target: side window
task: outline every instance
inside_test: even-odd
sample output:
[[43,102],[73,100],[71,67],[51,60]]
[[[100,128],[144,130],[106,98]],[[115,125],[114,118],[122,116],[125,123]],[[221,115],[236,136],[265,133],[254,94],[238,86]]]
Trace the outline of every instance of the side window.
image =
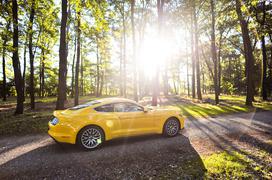
[[111,104],[107,104],[105,105],[104,105],[94,108],[96,111],[101,112],[113,112],[114,110],[113,105]]
[[125,112],[126,106],[126,104],[124,103],[118,103],[114,104],[114,111],[117,112]]
[[117,112],[132,112],[143,111],[143,108],[142,107],[135,104],[129,103],[118,103],[114,104],[114,111]]
[[127,103],[126,106],[126,112],[132,112],[143,111],[143,108],[142,107],[135,104],[129,103]]

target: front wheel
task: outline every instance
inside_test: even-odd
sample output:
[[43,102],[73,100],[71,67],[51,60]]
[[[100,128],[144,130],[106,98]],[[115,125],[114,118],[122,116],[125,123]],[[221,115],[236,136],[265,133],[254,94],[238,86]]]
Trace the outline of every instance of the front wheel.
[[175,118],[170,118],[165,122],[164,126],[163,133],[165,136],[172,137],[177,135],[179,131],[180,127],[180,125],[179,121]]
[[77,142],[79,146],[86,149],[91,150],[98,148],[100,146],[101,146],[105,139],[105,136],[103,131],[100,127],[94,126],[88,126],[84,128],[79,132],[77,139]]

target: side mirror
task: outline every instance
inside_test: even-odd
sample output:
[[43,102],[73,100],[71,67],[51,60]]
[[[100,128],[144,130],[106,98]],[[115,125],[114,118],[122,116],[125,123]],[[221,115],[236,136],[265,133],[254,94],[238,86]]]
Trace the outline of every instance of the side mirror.
[[145,106],[143,111],[146,113],[150,110],[146,107]]

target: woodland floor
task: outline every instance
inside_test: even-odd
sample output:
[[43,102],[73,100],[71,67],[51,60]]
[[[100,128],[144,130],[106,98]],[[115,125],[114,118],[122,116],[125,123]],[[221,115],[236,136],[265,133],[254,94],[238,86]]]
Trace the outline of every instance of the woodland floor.
[[[11,117],[13,107],[7,108],[11,103],[1,104],[0,121],[0,179],[50,179],[54,178],[61,179],[85,179],[89,178],[120,179],[137,179],[141,178],[164,179],[175,178],[186,179],[227,178],[272,179],[272,117],[271,104],[267,102],[263,103],[257,102],[256,108],[246,108],[238,97],[226,96],[219,106],[212,105],[213,101],[211,97],[207,96],[203,102],[195,102],[189,99],[173,96],[160,99],[161,106],[175,105],[187,116],[185,128],[178,137],[167,138],[157,135],[118,139],[106,142],[103,148],[93,151],[84,151],[72,145],[58,145],[45,134],[46,126],[54,107],[54,100],[48,99],[44,102],[37,103],[37,111],[26,110],[25,115]],[[149,98],[145,98],[143,104],[149,104]],[[91,97],[85,97],[82,101],[88,101]],[[239,111],[236,106],[245,110]],[[29,130],[24,130],[34,126]],[[12,135],[16,131],[16,135]]]

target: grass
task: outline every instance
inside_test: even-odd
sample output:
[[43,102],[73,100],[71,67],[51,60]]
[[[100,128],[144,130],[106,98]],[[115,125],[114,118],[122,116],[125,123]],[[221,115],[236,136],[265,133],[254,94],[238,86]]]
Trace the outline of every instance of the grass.
[[258,163],[252,159],[251,159],[244,155],[235,151],[231,152],[227,152],[225,151],[220,153],[216,153],[209,156],[203,157],[203,161],[204,165],[207,170],[206,174],[205,172],[205,177],[209,179],[211,178],[222,179],[268,179],[272,178],[272,168],[270,164],[269,166],[269,161],[265,160],[265,157],[269,155],[268,154],[260,150],[253,153],[258,156],[260,157],[258,158],[263,160],[263,162],[262,163]]
[[[0,135],[11,135],[26,134],[39,133],[43,133],[47,132],[48,121],[53,118],[53,112],[55,108],[56,97],[48,97],[46,98],[36,98],[36,109],[37,110],[33,111],[29,109],[29,104],[30,100],[27,98],[25,102],[25,110],[24,114],[14,116],[14,108],[16,104],[16,98],[9,98],[8,101],[0,103],[0,108],[7,106],[14,106],[9,110],[7,110],[0,113]],[[93,96],[81,96],[80,99],[80,104],[90,100],[97,99]],[[67,107],[71,107],[73,103],[73,99],[69,98],[67,101]]]
[[240,153],[236,151],[224,151],[218,152],[208,155],[197,157],[196,155],[188,157],[174,167],[175,168],[167,167],[161,171],[158,175],[158,179],[175,179],[178,177],[181,179],[268,179],[268,180],[272,178],[272,174],[271,157],[268,153],[259,149],[257,150],[255,149],[254,153],[254,157],[258,159],[250,158],[247,156],[248,152],[243,153],[243,151]]
[[256,98],[256,102],[253,103],[255,107],[250,107],[245,105],[245,97],[243,96],[236,96],[224,95],[220,96],[220,100],[221,100],[220,104],[216,105],[215,105],[211,103],[204,103],[207,99],[213,102],[214,98],[212,95],[203,96],[204,102],[196,102],[192,101],[192,103],[182,104],[172,104],[175,106],[179,107],[181,111],[184,116],[203,117],[215,116],[225,114],[230,114],[240,112],[250,112],[258,110],[272,110],[272,103],[270,102],[263,102],[258,98]]
[[[52,117],[52,113],[55,107],[56,97],[49,97],[45,98],[36,98],[37,111],[29,111],[29,99],[27,98],[25,103],[26,105],[26,110],[24,114],[17,116],[13,116],[14,108],[16,104],[16,98],[8,98],[8,101],[4,102],[0,101],[0,107],[6,107],[11,109],[11,110],[0,112],[0,135],[14,134],[46,132],[47,127],[47,123]],[[184,116],[203,117],[215,116],[224,114],[228,114],[240,112],[249,112],[257,110],[272,110],[272,102],[261,102],[259,98],[256,98],[256,102],[254,102],[254,108],[245,106],[245,96],[235,96],[223,95],[219,97],[221,101],[219,105],[215,105],[211,103],[203,103],[208,100],[213,101],[213,95],[207,95],[203,96],[204,102],[198,102],[194,100],[187,98],[182,98],[187,100],[187,102],[177,103],[169,103],[173,106],[178,107]],[[97,98],[93,96],[84,96],[80,98],[80,104]],[[67,107],[71,107],[73,104],[73,99],[69,98],[68,99]],[[11,108],[6,106],[12,106]]]
[[47,130],[47,125],[48,121],[52,118],[52,111],[44,111],[40,112],[26,112],[22,115],[13,116],[13,112],[9,112],[1,114],[0,119],[0,135],[7,135],[24,134],[37,133],[46,132]]

